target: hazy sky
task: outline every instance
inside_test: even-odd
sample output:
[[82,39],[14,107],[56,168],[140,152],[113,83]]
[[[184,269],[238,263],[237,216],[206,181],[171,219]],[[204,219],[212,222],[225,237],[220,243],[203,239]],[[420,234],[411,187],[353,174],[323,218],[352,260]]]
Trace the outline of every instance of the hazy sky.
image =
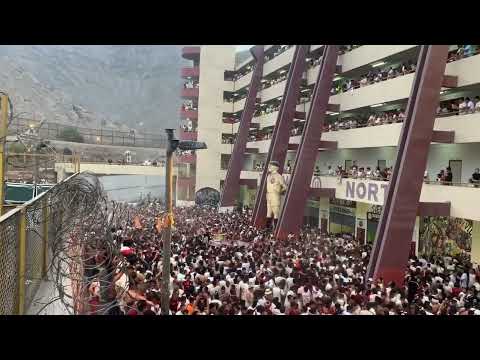
[[236,45],[236,51],[240,51],[248,49],[252,47],[254,45]]

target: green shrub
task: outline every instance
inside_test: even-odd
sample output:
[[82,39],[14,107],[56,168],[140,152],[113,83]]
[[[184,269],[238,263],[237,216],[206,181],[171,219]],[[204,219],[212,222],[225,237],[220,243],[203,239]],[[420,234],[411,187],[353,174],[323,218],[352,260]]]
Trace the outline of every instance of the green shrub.
[[62,130],[61,131],[58,135],[57,138],[61,140],[73,142],[78,142],[82,143],[84,142],[84,138],[83,137],[76,128],[67,127]]

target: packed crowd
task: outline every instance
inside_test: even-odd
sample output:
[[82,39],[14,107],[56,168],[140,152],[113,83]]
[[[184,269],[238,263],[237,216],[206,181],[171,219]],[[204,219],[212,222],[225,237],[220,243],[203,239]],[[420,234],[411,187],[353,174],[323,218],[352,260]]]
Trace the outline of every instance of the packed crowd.
[[457,49],[454,49],[451,51],[449,53],[447,62],[452,62],[458,60],[475,55],[479,53],[479,46],[477,45],[457,45]]
[[193,110],[194,111],[198,110],[197,106],[195,106],[193,101],[191,100],[184,100],[183,104],[182,105],[182,110],[187,111]]
[[197,81],[190,80],[184,83],[184,88],[189,89],[198,88],[199,86],[199,82]]
[[362,117],[355,117],[344,119],[339,119],[324,126],[324,131],[334,131],[357,128],[362,127],[377,126],[387,124],[398,123],[403,122],[406,116],[404,110],[398,109],[394,110],[376,113],[372,113],[368,118]]
[[191,119],[185,119],[185,120],[181,125],[181,129],[185,132],[193,132],[197,131],[196,126],[195,128]]
[[480,97],[476,96],[475,98],[465,97],[466,98],[453,99],[446,101],[440,103],[437,109],[437,115],[443,116],[456,115],[463,115],[475,113],[480,111]]
[[331,91],[331,95],[335,95],[340,93],[345,92],[372,84],[380,82],[385,80],[392,79],[396,77],[406,75],[410,73],[415,72],[416,68],[416,64],[410,61],[401,64],[397,67],[390,66],[382,68],[375,68],[371,70],[367,73],[355,79],[344,79],[335,83],[332,87]]
[[262,82],[261,86],[261,90],[264,90],[272,86],[285,80],[286,80],[288,73],[288,71],[286,70],[281,70],[278,77],[271,79],[263,79]]
[[[383,283],[382,279],[375,281],[365,277],[371,246],[358,243],[350,237],[321,234],[317,228],[303,228],[298,238],[291,237],[286,241],[274,241],[269,230],[258,230],[250,225],[251,209],[229,213],[220,213],[212,208],[175,208],[175,222],[172,240],[170,295],[170,314],[181,315],[436,315],[480,315],[480,272],[463,253],[454,257],[410,258],[405,274],[405,284]],[[160,314],[160,283],[162,275],[162,237],[155,228],[155,218],[163,209],[157,202],[130,209],[141,217],[141,226],[126,218],[124,227],[110,229],[128,265],[126,273],[118,272],[114,279],[112,289],[116,299],[110,313],[133,316]],[[90,290],[90,305],[98,303],[98,282],[93,281]]]

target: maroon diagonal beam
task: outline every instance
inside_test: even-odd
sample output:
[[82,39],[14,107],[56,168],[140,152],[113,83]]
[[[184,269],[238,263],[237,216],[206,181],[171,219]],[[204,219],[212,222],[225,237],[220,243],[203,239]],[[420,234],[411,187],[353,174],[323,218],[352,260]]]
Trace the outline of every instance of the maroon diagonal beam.
[[[267,165],[272,161],[278,161],[280,166],[279,172],[283,173],[284,164],[287,152],[290,135],[290,130],[296,113],[296,104],[300,94],[300,88],[302,77],[306,67],[306,56],[309,49],[309,45],[297,45],[293,57],[280,107],[276,124],[273,132],[269,150],[266,161]],[[268,166],[264,167],[257,194],[253,215],[253,224],[258,228],[264,227],[266,223],[266,181],[268,173]]]
[[405,269],[407,265],[412,237],[417,213],[430,144],[433,139],[435,117],[445,70],[448,51],[448,45],[423,45],[420,50],[416,73],[407,108],[407,113],[399,140],[397,157],[390,181],[367,272],[367,277],[381,278],[385,281],[395,281],[397,285],[403,284]]
[[235,200],[239,192],[240,183],[239,180],[244,160],[248,136],[252,118],[254,113],[258,90],[259,90],[263,73],[264,53],[264,48],[262,44],[251,49],[252,55],[256,61],[250,84],[248,93],[242,114],[232,154],[231,155],[221,198],[221,206],[225,207],[234,205]]
[[310,186],[315,163],[318,153],[318,149],[320,145],[324,119],[327,111],[330,93],[338,56],[338,47],[334,45],[327,45],[325,48],[322,61],[313,93],[311,104],[299,147],[295,159],[292,175],[281,211],[278,223],[275,230],[275,235],[277,239],[286,239],[289,234],[298,234],[302,223],[306,202],[310,192]]

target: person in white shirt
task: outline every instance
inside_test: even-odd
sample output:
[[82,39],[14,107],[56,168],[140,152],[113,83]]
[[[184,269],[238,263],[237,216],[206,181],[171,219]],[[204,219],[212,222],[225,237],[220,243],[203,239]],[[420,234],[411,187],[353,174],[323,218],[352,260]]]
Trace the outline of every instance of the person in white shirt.
[[312,299],[312,293],[309,286],[308,285],[304,285],[297,290],[297,293],[299,296],[300,303],[302,307],[305,307]]
[[476,112],[480,111],[480,96],[476,96],[475,99],[475,110]]
[[335,174],[335,172],[329,164],[328,167],[328,175],[330,176],[334,176]]
[[465,114],[467,110],[467,98],[465,98],[464,101],[462,101],[459,105],[459,114]]
[[474,113],[475,111],[475,104],[471,99],[467,98],[467,113]]

